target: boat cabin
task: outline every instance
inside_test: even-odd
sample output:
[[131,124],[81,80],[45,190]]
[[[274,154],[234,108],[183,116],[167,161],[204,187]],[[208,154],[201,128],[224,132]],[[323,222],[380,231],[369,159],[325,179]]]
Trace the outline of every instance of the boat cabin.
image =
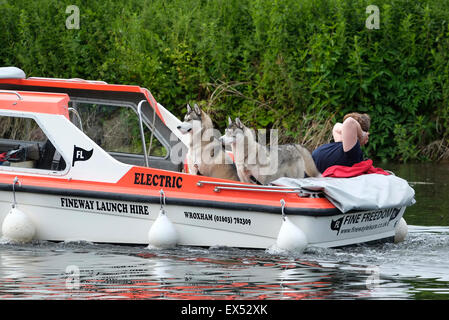
[[[180,122],[155,100],[148,90],[137,86],[119,85],[110,85],[105,82],[79,79],[63,79],[27,77],[23,71],[14,67],[0,68],[0,105],[2,113],[2,128],[12,127],[10,132],[0,132],[0,154],[12,150],[24,149],[28,155],[33,152],[32,159],[22,165],[50,168],[63,171],[67,162],[71,163],[72,159],[59,160],[60,154],[57,149],[53,152],[54,146],[50,144],[52,137],[45,135],[45,131],[31,115],[43,113],[63,115],[102,149],[115,159],[124,164],[143,166],[179,172],[182,171],[182,161],[173,161],[171,155],[175,146],[183,148],[175,152],[185,154],[186,150],[182,142],[183,136],[175,129]],[[18,111],[29,112],[28,116],[19,117]],[[19,161],[11,160],[9,165],[17,166]],[[53,153],[53,163],[48,163]],[[40,150],[40,156],[36,156],[36,150]]]

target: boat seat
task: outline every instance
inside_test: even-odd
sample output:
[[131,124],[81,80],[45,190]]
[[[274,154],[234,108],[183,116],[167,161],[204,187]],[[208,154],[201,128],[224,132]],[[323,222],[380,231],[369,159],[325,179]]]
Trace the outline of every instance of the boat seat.
[[42,147],[40,156],[38,162],[37,160],[36,168],[40,169],[53,170],[61,171],[65,169],[66,163],[60,154],[56,150],[51,141],[47,139],[47,140]]
[[41,169],[46,169],[50,171],[53,160],[54,154],[56,150],[52,143],[47,139],[43,146],[42,145],[42,150],[38,161],[36,165],[36,168]]

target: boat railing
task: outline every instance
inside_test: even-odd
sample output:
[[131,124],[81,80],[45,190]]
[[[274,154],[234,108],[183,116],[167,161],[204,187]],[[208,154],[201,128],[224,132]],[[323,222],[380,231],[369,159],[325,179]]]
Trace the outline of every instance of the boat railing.
[[5,90],[0,90],[0,93],[12,94],[16,95],[19,99],[19,100],[23,100],[23,98],[17,91]]
[[306,190],[300,187],[279,186],[269,185],[258,185],[244,184],[223,182],[205,181],[197,181],[197,186],[201,187],[206,184],[214,186],[214,192],[219,192],[223,190],[243,191],[258,192],[281,193],[290,193],[297,194],[301,197],[318,197],[322,192],[318,191],[314,191]]
[[143,120],[141,108],[143,103],[147,102],[146,100],[142,100],[138,103],[137,110],[137,111],[139,119],[140,135],[141,133],[142,145],[144,154],[145,166],[148,167],[149,167],[148,155],[147,153],[146,144],[144,133]]
[[29,77],[28,80],[37,80],[54,81],[58,81],[77,82],[93,84],[107,84],[107,82],[99,80],[87,80],[79,78],[72,78],[68,79],[62,78],[55,78],[37,77]]
[[77,118],[80,127],[79,127],[82,132],[84,132],[83,127],[82,120],[78,112],[75,108],[71,107],[67,109],[69,110],[68,111],[73,113]]

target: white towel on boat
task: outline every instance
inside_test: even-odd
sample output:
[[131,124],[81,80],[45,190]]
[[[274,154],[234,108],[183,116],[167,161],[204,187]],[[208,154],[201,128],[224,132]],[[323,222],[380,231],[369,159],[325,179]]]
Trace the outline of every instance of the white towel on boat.
[[410,186],[406,180],[393,175],[369,174],[365,174],[356,177],[346,178],[339,178],[327,177],[298,179],[282,177],[272,182],[272,184],[285,186],[296,187],[306,190],[323,192],[327,199],[335,205],[338,209],[344,213],[353,210],[370,210],[409,206],[415,204],[415,191]]

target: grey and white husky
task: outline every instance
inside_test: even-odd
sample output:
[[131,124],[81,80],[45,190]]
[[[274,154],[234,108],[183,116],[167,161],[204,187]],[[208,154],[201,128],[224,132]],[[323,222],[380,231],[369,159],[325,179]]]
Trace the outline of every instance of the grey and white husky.
[[189,173],[197,175],[201,175],[238,181],[240,180],[237,174],[236,167],[231,158],[226,152],[222,143],[219,139],[221,134],[214,128],[211,118],[195,104],[193,108],[187,105],[187,112],[184,118],[184,122],[177,127],[182,133],[190,135],[190,141],[186,157]]
[[317,177],[322,176],[317,169],[310,152],[304,147],[298,144],[276,145],[272,144],[268,147],[256,141],[255,132],[244,125],[238,117],[233,123],[230,117],[228,119],[228,126],[225,133],[221,138],[224,144],[231,145],[235,163],[240,181],[250,183],[259,183],[265,185],[281,177],[300,178],[304,178],[306,172],[309,177]]

